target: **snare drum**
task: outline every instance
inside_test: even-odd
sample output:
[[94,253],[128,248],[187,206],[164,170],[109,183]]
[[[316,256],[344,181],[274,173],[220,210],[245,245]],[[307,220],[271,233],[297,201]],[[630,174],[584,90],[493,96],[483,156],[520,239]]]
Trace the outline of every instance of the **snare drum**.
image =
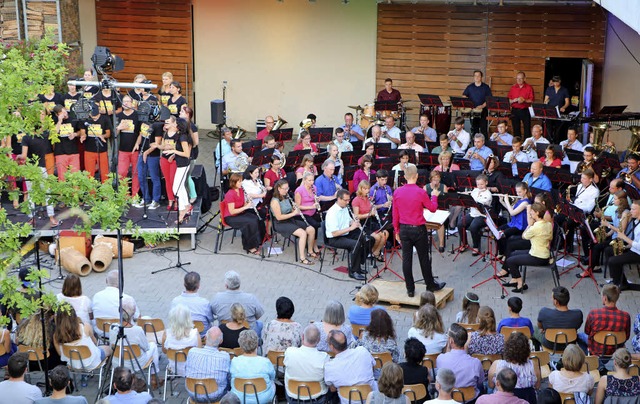
[[369,118],[374,118],[376,114],[375,109],[375,105],[373,104],[365,104],[364,108],[363,109],[362,115]]
[[399,111],[385,110],[381,111],[380,112],[380,119],[383,120],[390,116],[392,116],[396,121],[398,120],[400,115]]

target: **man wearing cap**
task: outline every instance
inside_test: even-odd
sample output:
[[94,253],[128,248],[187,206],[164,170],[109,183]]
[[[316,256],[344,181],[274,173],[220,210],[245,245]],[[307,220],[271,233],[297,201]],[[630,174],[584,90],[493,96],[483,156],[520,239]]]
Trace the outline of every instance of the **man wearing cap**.
[[[544,103],[552,107],[557,107],[561,114],[565,113],[570,104],[570,96],[568,90],[564,87],[561,86],[561,77],[556,75],[552,79],[553,86],[549,86],[545,91]],[[560,135],[558,132],[563,122],[554,120],[547,120],[546,123],[548,136],[552,143],[558,143]]]
[[84,158],[85,164],[85,169],[90,177],[95,177],[96,165],[98,165],[100,173],[100,178],[103,183],[106,181],[109,173],[107,140],[111,135],[109,119],[106,115],[101,115],[100,110],[97,104],[92,103],[92,108],[90,116],[81,129],[81,136],[80,140],[85,146]]

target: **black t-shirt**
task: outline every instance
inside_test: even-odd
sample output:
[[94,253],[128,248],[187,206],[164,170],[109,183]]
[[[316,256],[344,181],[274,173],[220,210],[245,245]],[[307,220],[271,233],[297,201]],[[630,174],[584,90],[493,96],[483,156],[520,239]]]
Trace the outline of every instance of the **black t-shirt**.
[[[428,375],[429,371],[426,367],[406,362],[404,362],[399,364],[403,371],[404,385],[422,384],[427,388],[429,383],[428,379]],[[418,403],[421,403],[430,397],[426,396],[428,397],[422,400],[418,400]]]
[[175,101],[173,101],[170,97],[167,104],[167,107],[172,115],[178,117],[180,112],[181,107],[187,103],[186,99],[182,96],[181,96]]
[[77,93],[74,95],[67,93],[63,95],[63,104],[66,110],[71,114],[72,112],[72,108],[79,99],[80,99],[81,95],[80,93]]
[[468,85],[462,94],[467,97],[473,101],[475,107],[482,104],[486,102],[486,98],[492,96],[491,88],[485,83],[481,83],[481,86],[476,86],[475,82]]
[[92,99],[98,106],[100,110],[100,115],[111,115],[114,110],[118,110],[122,106],[118,94],[116,94],[115,105],[115,109],[113,104],[111,95],[105,96],[101,91],[92,97]]
[[120,126],[124,122],[127,126],[127,128],[120,131],[119,147],[119,151],[128,152],[132,152],[136,142],[140,129],[140,125],[137,112],[133,110],[133,114],[127,115],[123,112],[118,113],[117,118]]
[[98,87],[92,86],[85,86],[83,89],[83,96],[88,99],[92,99],[100,90]]
[[[198,147],[197,145],[193,145],[193,138],[192,140],[191,159],[195,160],[197,159],[199,154]],[[198,127],[194,124],[192,123],[190,124],[191,128],[191,132],[194,133],[198,132]]]
[[[76,124],[70,118],[62,121],[58,134],[60,142],[55,145],[54,154],[57,155],[71,155],[79,153],[78,148],[79,137],[75,137],[74,139],[69,139],[69,135],[70,135],[78,130]],[[57,124],[58,116],[53,116],[54,123]]]
[[548,105],[555,107],[563,107],[566,98],[570,98],[568,90],[564,87],[560,87],[556,93],[555,87],[551,86],[545,90],[545,96],[549,97]]
[[[164,122],[154,122],[151,124],[145,123],[141,123],[140,128],[140,133],[142,137],[140,147],[140,151],[141,153],[149,149],[151,144],[155,142],[158,137],[162,138],[163,134],[163,130]],[[155,149],[149,153],[149,157],[160,157],[160,149]]]
[[87,136],[84,142],[85,147],[85,151],[98,153],[107,152],[107,143],[103,141],[99,138],[95,136],[99,134],[105,135],[107,131],[110,131],[110,127],[109,118],[101,114],[97,119],[90,117],[86,122],[84,128]]
[[169,92],[166,92],[161,89],[158,91],[158,95],[160,103],[165,106],[168,105],[169,101],[172,96]]
[[39,93],[38,97],[39,101],[44,104],[45,108],[48,112],[51,112],[55,106],[56,105],[63,105],[64,101],[62,95],[58,93],[54,93],[53,97],[52,98],[48,98],[44,95]]
[[233,349],[239,347],[238,339],[241,332],[248,329],[245,326],[237,330],[232,330],[227,327],[227,324],[221,324],[219,328],[223,335],[223,339],[221,343],[220,342],[220,347],[225,348]]
[[[162,137],[163,139],[163,143],[166,147],[166,150],[175,149],[176,147],[176,141],[178,138],[178,132],[174,133],[171,137],[167,132],[164,132]],[[161,153],[161,156],[168,159],[171,155],[172,154],[167,154]]]
[[[182,152],[184,151],[182,146],[182,142],[186,142],[190,144],[192,143],[190,138],[188,135],[184,134],[179,136],[179,140],[176,144],[176,150]],[[189,166],[190,162],[190,158],[186,157],[180,156],[176,154],[175,157],[177,167],[184,167]]]
[[[571,309],[567,311],[562,311],[545,307],[540,310],[537,321],[541,324],[543,329],[569,328],[578,329],[582,326],[583,320],[583,314],[581,310],[577,309]],[[548,348],[553,348],[553,341],[550,342],[545,339],[541,343]],[[564,349],[564,344],[557,344],[558,348]]]
[[51,144],[49,140],[48,132],[46,132],[42,135],[27,135],[23,137],[22,142],[22,146],[28,147],[28,151],[27,155],[28,159],[33,159],[38,158],[38,167],[46,167],[45,160],[45,155],[53,152]]
[[12,154],[19,155],[22,153],[22,140],[25,135],[24,133],[19,133],[17,134],[13,134],[11,137]]

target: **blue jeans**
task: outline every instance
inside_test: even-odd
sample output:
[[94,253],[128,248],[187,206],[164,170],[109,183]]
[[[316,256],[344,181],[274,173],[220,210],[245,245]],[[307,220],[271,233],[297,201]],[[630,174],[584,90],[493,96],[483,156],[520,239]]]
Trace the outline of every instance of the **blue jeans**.
[[[144,200],[148,204],[152,201],[159,202],[161,198],[161,194],[160,161],[160,157],[148,156],[146,164],[143,159],[142,153],[140,153],[137,165],[137,169],[140,186]],[[147,179],[148,174],[151,178],[152,184],[152,198],[150,197]]]

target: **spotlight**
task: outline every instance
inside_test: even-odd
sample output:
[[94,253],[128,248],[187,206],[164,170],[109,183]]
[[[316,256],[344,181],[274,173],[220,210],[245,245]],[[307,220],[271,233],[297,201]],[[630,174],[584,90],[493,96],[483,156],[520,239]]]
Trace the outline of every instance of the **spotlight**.
[[120,71],[124,69],[124,60],[116,55],[113,55],[108,48],[100,46],[96,46],[93,54],[91,60],[94,65],[98,71],[102,73],[109,71],[115,72]]

